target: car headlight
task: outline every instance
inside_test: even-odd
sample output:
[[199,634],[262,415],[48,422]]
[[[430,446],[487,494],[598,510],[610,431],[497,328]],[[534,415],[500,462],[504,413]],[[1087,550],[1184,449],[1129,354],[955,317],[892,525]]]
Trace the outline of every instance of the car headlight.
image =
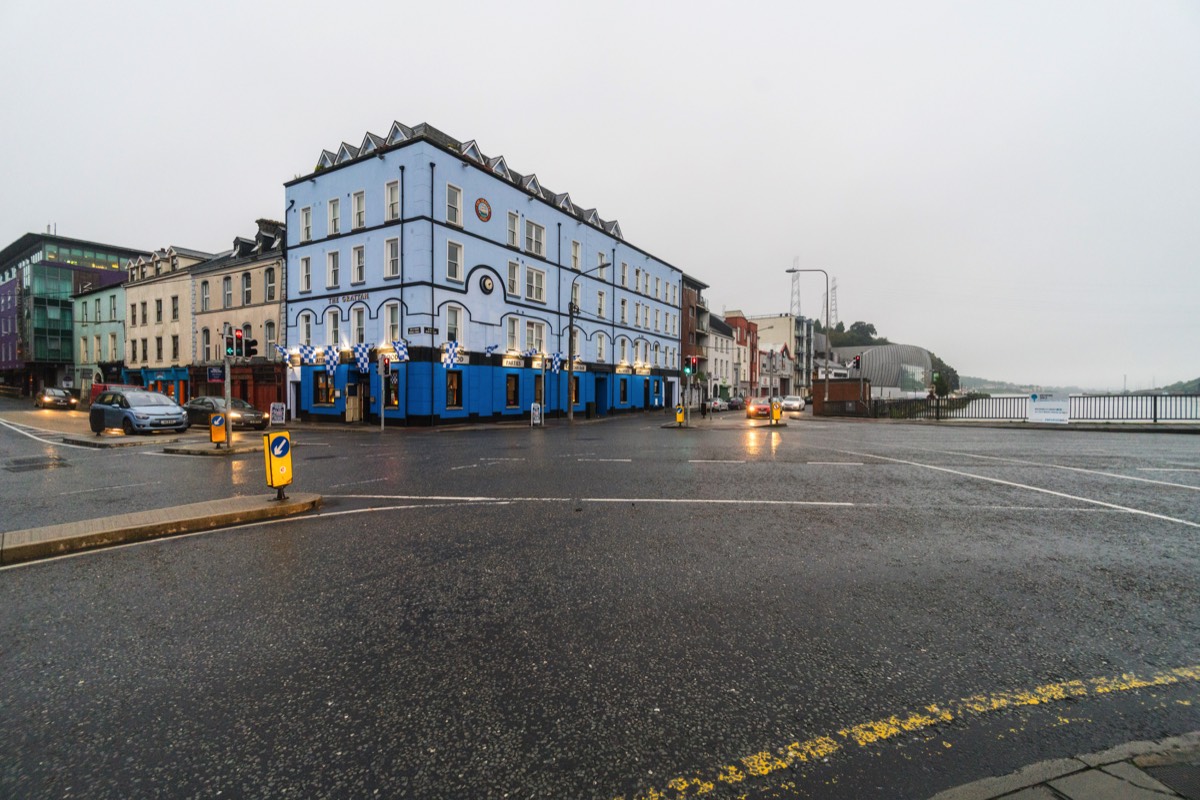
[[149,419],[149,416],[147,414],[137,413],[132,414],[136,419],[144,421]]
[[77,398],[71,398],[69,402],[73,405],[77,404],[78,401]]

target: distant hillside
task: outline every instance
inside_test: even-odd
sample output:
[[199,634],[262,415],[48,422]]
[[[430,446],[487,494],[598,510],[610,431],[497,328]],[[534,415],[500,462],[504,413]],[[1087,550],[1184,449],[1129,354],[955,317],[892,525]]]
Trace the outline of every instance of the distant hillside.
[[1027,394],[1035,391],[1072,394],[1078,394],[1090,392],[1094,393],[1098,390],[1072,386],[1051,386],[1031,384],[1017,384],[968,376],[960,376],[960,386],[963,391],[996,394]]
[[1183,381],[1164,387],[1157,391],[1174,394],[1200,394],[1200,378],[1187,381]]
[[[1035,391],[1073,394],[1090,393],[1101,393],[1108,390],[1087,389],[1075,386],[1046,386],[1030,384],[1016,384],[967,376],[960,376],[960,385],[963,391],[969,391],[996,394],[1023,394]],[[1186,394],[1200,394],[1200,378],[1150,390],[1153,393]]]

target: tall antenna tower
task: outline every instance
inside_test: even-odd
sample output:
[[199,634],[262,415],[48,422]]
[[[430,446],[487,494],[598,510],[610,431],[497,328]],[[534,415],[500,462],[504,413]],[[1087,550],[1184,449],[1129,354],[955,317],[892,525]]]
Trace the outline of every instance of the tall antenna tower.
[[831,280],[829,303],[829,324],[831,328],[835,328],[839,320],[839,316],[837,306],[837,280],[834,276]]
[[[791,290],[790,311],[791,316],[798,318],[801,314],[800,305],[799,272],[792,272]],[[798,270],[800,261],[798,256],[793,259],[793,268]]]

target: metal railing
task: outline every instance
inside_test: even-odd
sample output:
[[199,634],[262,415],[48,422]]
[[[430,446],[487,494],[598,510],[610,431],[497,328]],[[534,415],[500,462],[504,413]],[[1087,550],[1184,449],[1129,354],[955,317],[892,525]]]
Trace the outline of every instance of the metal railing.
[[[1029,396],[1002,396],[968,395],[959,397],[900,399],[877,399],[872,402],[871,415],[878,418],[904,419],[998,421],[1025,421],[1029,417]],[[1069,419],[1073,422],[1200,422],[1200,394],[1178,395],[1124,395],[1074,395],[1069,398]]]

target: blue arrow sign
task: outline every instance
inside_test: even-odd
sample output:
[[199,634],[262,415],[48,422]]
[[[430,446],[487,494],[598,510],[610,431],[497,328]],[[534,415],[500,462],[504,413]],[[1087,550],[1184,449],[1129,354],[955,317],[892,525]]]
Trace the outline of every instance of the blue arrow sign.
[[211,422],[212,427],[222,427],[225,423],[225,419],[223,415],[217,414],[212,417]]
[[271,444],[271,453],[277,458],[281,458],[287,455],[289,448],[289,440],[285,437],[277,437]]

